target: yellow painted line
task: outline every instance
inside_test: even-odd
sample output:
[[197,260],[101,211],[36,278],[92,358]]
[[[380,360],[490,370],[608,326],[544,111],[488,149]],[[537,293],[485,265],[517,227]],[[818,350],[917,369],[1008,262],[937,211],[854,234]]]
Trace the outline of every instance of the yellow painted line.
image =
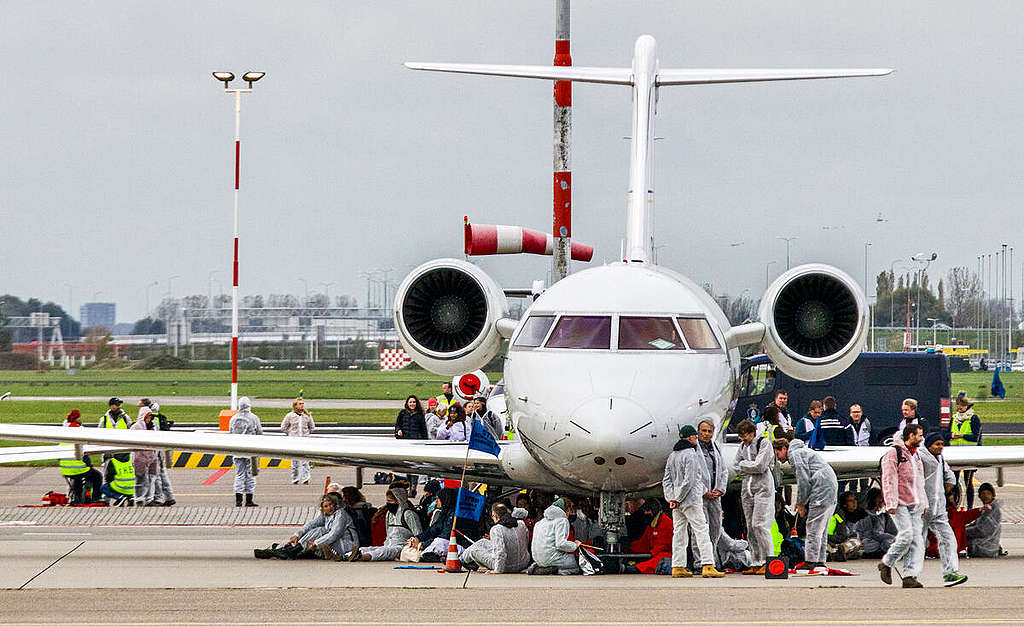
[[[934,619],[897,619],[865,620],[785,620],[789,624],[822,625],[849,625],[904,624],[934,624],[938,621]],[[641,623],[662,626],[687,625],[714,625],[718,624],[739,625],[766,623],[764,618],[755,620],[726,620],[686,621],[677,620],[657,622],[645,621]],[[305,621],[273,621],[280,626],[350,626],[366,624],[366,621],[327,621],[316,619]],[[1021,618],[968,618],[955,620],[962,624],[1021,624]],[[193,626],[265,626],[266,622],[246,622],[224,621],[206,622],[188,621]],[[642,622],[607,621],[565,622],[560,620],[559,624],[570,626],[589,626],[593,624],[634,624]],[[182,623],[180,619],[172,621],[133,622],[138,626],[176,626]],[[503,619],[503,623],[521,625],[552,626],[550,621],[515,621]],[[53,622],[4,622],[8,626],[52,626]],[[437,626],[437,620],[420,622],[401,620],[403,626]],[[64,621],[71,626],[109,626],[110,622],[82,622]],[[493,622],[464,622],[490,624]]]

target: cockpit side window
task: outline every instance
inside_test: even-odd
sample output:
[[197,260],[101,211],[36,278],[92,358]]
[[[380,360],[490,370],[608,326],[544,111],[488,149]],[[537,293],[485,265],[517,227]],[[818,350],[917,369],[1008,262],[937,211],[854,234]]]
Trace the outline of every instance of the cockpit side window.
[[692,350],[716,350],[720,349],[720,345],[709,325],[706,319],[702,318],[677,318],[680,328],[687,343]]
[[522,347],[527,348],[538,347],[542,344],[544,339],[554,320],[554,316],[548,315],[543,316],[537,315],[529,317],[524,324],[515,342],[514,347]]
[[610,349],[611,321],[610,316],[562,316],[558,321],[546,344],[547,348],[604,349]]
[[685,347],[670,317],[643,317],[621,316],[619,320],[619,327],[618,350],[684,350]]

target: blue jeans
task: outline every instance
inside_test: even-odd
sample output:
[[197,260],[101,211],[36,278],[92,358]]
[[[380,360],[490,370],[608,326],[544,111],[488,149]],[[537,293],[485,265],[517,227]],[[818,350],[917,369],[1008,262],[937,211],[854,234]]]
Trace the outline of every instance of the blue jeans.
[[108,498],[117,500],[123,497],[132,498],[131,495],[122,494],[113,490],[109,483],[105,483],[101,485],[100,491],[103,495]]

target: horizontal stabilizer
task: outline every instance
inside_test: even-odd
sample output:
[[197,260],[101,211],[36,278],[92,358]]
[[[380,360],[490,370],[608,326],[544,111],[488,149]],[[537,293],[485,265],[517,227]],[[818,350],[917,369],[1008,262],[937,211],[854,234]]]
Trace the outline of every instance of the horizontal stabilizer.
[[881,76],[892,73],[893,69],[659,69],[657,75],[657,86],[708,84],[789,80],[805,80],[856,77]]
[[628,68],[553,66],[470,64],[406,62],[404,66],[416,70],[512,77],[545,79],[559,81],[565,81],[628,85],[632,84],[632,70]]

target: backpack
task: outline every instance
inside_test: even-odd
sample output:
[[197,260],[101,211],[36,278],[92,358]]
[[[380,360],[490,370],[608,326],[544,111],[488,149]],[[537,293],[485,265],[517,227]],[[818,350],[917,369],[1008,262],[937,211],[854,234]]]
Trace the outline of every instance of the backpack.
[[[904,453],[901,447],[895,444],[888,447],[894,448],[896,452],[896,464],[897,468],[902,464],[909,460]],[[883,454],[878,463],[878,469],[879,475],[881,475],[882,461],[886,455]]]
[[373,545],[370,524],[371,518],[367,508],[354,509],[346,505],[345,510],[353,520],[353,524],[357,533],[360,544],[366,546]]

